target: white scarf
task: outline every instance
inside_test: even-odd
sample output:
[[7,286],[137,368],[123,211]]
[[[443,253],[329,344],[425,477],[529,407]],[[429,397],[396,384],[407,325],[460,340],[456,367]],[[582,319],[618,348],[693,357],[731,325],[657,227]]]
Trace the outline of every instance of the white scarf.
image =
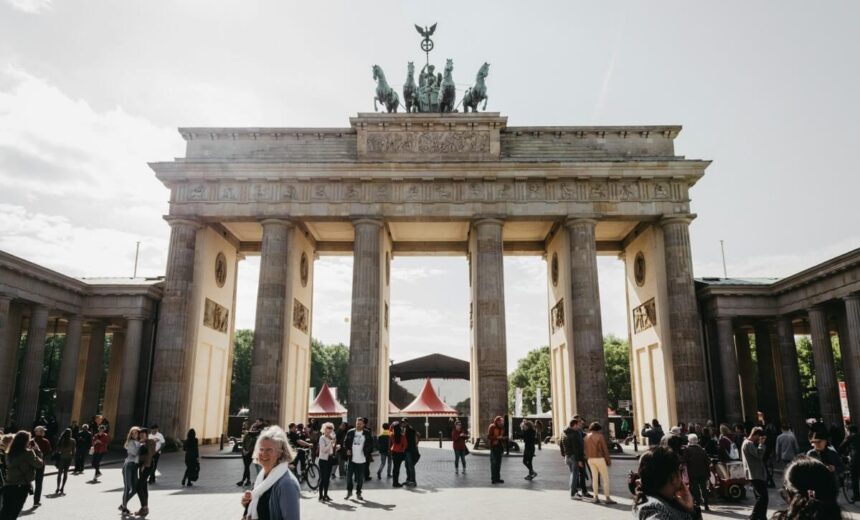
[[282,462],[273,468],[268,475],[264,475],[263,471],[258,472],[252,493],[252,500],[248,507],[245,519],[258,519],[257,509],[260,497],[274,485],[284,476],[289,469],[287,462]]

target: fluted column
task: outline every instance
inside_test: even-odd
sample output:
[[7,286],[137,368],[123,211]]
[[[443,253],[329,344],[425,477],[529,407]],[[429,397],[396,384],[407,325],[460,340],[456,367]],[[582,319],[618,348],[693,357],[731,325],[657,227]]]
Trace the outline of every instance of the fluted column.
[[839,425],[843,423],[837,383],[833,351],[826,314],[823,308],[818,307],[808,309],[816,382],[818,392],[821,416],[828,426]]
[[283,358],[285,349],[285,328],[288,324],[286,313],[287,306],[286,297],[288,278],[288,257],[290,234],[294,224],[286,220],[268,219],[262,221],[263,233],[261,249],[261,258],[254,337],[254,348],[252,354],[251,381],[249,401],[250,411],[254,417],[261,417],[274,422],[281,421],[281,390],[284,379],[285,362]]
[[752,359],[748,332],[744,329],[740,329],[735,334],[735,339],[736,351],[741,382],[741,393],[742,399],[744,420],[749,421],[755,421],[757,416],[758,406],[756,386],[756,378]]
[[67,322],[65,343],[62,354],[60,370],[57,386],[57,422],[62,426],[70,424],[73,405],[76,379],[79,364],[83,319],[80,315],[70,316]]
[[756,351],[760,387],[763,395],[768,397],[760,402],[760,408],[764,415],[766,423],[780,424],[779,409],[774,358],[771,341],[770,322],[765,320],[756,321],[755,327]]
[[475,379],[472,383],[472,401],[477,405],[473,408],[472,421],[472,431],[483,436],[495,416],[504,416],[508,413],[507,398],[507,378],[503,251],[502,232],[504,223],[501,219],[485,218],[473,222],[471,230],[474,238],[471,239],[472,283],[471,297],[473,309],[472,361],[475,366],[474,373]]
[[172,439],[184,438],[186,432],[182,431],[188,416],[189,396],[185,385],[188,353],[192,347],[190,337],[192,324],[189,313],[194,277],[194,262],[197,232],[200,226],[197,222],[183,219],[169,218],[171,233],[163,295],[160,309],[149,405],[149,419],[160,424],[163,435]]
[[674,382],[678,420],[689,423],[705,423],[710,417],[709,397],[706,382],[704,353],[701,342],[701,333],[694,285],[689,233],[690,216],[668,216],[661,221],[663,233],[669,318],[668,329],[671,342]]
[[733,323],[731,317],[720,317],[716,319],[720,365],[722,376],[722,387],[725,421],[735,424],[743,421],[743,410],[741,400],[741,390],[740,375],[738,367],[738,361],[735,348]]
[[376,425],[378,421],[380,376],[379,371],[381,310],[382,306],[382,241],[381,237],[383,222],[375,219],[360,219],[353,222],[355,236],[354,247],[351,319],[350,325],[349,384],[348,418],[351,423],[358,417],[366,417],[371,425]]
[[140,418],[136,411],[135,405],[137,396],[138,379],[140,360],[141,345],[143,332],[143,319],[139,317],[129,317],[127,321],[124,349],[116,411],[116,423],[115,432],[120,435],[124,435]]
[[802,401],[802,393],[797,352],[792,321],[790,316],[781,316],[777,321],[777,328],[778,346],[780,353],[786,410],[788,415],[787,419],[800,443],[804,445],[807,433]]
[[23,428],[29,428],[36,418],[38,411],[39,398],[44,362],[44,351],[47,329],[47,323],[50,309],[41,305],[37,305],[32,308],[28,331],[27,342],[19,389],[18,408],[16,415],[18,425]]
[[11,297],[6,295],[0,295],[0,424],[7,424],[8,417],[14,393],[17,368],[17,354],[20,337],[20,308],[11,306]]
[[840,337],[840,343],[842,354],[842,361],[846,376],[849,380],[847,387],[849,406],[852,422],[856,424],[860,418],[860,294],[854,294],[844,298],[845,309],[844,328],[844,338]]
[[102,378],[104,374],[104,355],[106,328],[104,322],[95,321],[91,323],[90,341],[87,350],[85,377],[83,387],[83,395],[79,417],[72,419],[87,420],[99,411],[98,401]]
[[596,219],[567,219],[565,225],[569,234],[570,254],[571,306],[571,322],[574,362],[576,398],[576,411],[590,422],[599,421],[607,432],[607,403],[608,399],[598,278],[596,240],[595,235]]

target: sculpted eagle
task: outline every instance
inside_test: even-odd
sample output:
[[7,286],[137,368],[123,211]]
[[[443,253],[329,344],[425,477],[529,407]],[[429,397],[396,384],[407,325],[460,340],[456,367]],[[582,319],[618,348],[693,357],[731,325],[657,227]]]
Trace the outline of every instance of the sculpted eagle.
[[416,24],[415,27],[418,32],[423,38],[428,38],[434,34],[437,24],[438,23],[434,23],[429,29],[427,27],[423,28]]

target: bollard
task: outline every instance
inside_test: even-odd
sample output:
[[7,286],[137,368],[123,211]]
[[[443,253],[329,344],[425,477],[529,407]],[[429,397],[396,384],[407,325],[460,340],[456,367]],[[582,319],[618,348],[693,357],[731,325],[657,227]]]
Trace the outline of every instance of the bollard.
[[443,433],[442,430],[439,430],[439,448],[442,448]]
[[224,449],[225,439],[225,435],[223,432],[220,438],[220,451],[223,451]]
[[638,452],[638,436],[634,434],[633,438],[634,450],[637,454]]

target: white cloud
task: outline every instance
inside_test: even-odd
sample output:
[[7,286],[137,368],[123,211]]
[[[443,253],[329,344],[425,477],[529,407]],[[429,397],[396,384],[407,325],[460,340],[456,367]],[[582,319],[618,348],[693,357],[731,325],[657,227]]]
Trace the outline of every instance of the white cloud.
[[53,0],[6,0],[14,9],[31,14],[37,14],[52,9]]

